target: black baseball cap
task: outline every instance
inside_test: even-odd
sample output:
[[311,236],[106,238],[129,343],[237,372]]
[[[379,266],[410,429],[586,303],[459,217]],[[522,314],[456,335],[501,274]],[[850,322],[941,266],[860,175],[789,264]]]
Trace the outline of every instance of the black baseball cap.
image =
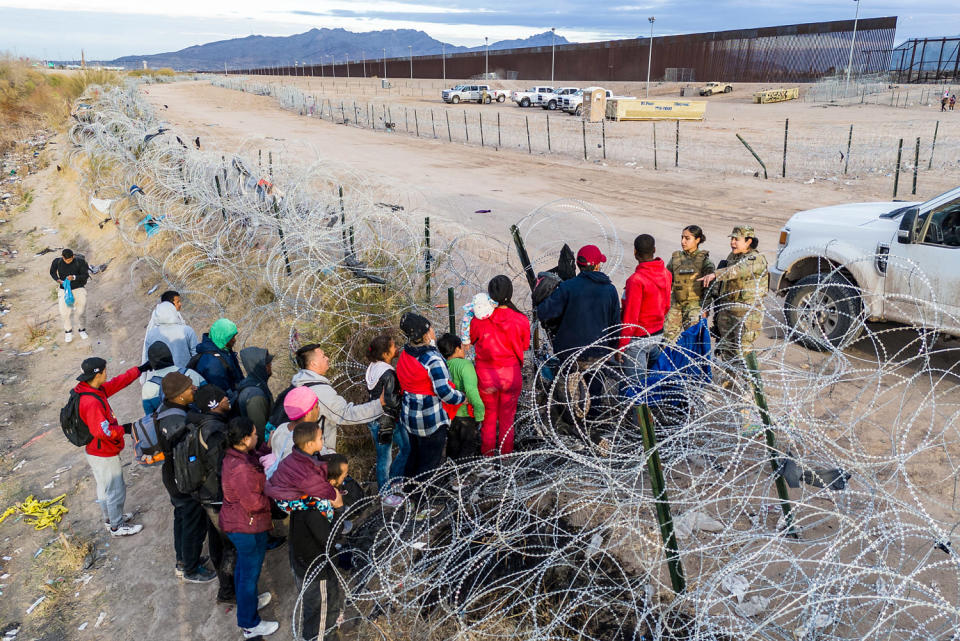
[[81,365],[82,373],[76,380],[83,382],[87,382],[93,379],[98,374],[106,369],[106,362],[103,358],[97,357],[91,357],[84,360]]

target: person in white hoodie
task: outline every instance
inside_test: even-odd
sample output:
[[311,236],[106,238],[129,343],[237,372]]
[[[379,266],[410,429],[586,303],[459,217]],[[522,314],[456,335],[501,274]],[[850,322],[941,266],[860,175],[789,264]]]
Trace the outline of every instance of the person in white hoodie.
[[298,365],[302,368],[293,376],[292,383],[295,387],[307,386],[317,395],[320,416],[325,417],[325,424],[323,430],[323,440],[326,448],[336,451],[337,428],[342,425],[366,424],[383,416],[384,397],[361,404],[355,404],[348,401],[338,394],[325,375],[329,368],[329,359],[319,345],[314,344],[298,350],[297,355]]
[[198,341],[195,331],[185,323],[181,315],[173,303],[164,301],[159,304],[154,311],[147,329],[143,346],[142,359],[146,360],[148,347],[156,341],[161,341],[169,347],[175,367],[185,367],[196,352]]

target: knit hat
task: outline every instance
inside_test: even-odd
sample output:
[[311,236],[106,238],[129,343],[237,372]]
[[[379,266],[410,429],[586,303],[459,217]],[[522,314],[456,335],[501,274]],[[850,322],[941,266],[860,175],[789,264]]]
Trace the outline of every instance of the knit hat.
[[428,319],[418,314],[411,312],[407,312],[402,317],[400,323],[400,328],[404,335],[408,338],[414,341],[419,341],[431,329],[431,324]]
[[194,403],[202,412],[209,412],[215,409],[227,395],[222,389],[215,385],[211,384],[207,384],[200,387],[196,393]]
[[236,324],[232,321],[226,318],[221,318],[214,322],[209,331],[209,336],[213,343],[220,349],[224,349],[229,342],[238,332]]
[[600,264],[606,262],[607,258],[596,245],[586,245],[579,250],[577,256],[577,264],[583,266],[595,266]]
[[289,391],[284,398],[283,404],[286,415],[292,421],[300,419],[310,412],[318,403],[318,396],[308,387],[303,386],[296,387]]
[[105,370],[106,366],[106,362],[103,358],[95,357],[91,357],[84,360],[81,365],[82,373],[76,380],[83,382],[87,382],[91,380],[99,373]]
[[187,376],[176,371],[166,374],[163,378],[161,384],[163,394],[166,399],[171,399],[179,395],[193,386],[193,381]]

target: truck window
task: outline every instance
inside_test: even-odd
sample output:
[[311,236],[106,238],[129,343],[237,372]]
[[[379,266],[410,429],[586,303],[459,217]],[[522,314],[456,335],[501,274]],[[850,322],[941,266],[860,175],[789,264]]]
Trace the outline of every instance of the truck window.
[[932,211],[928,216],[929,224],[925,226],[925,234],[921,242],[925,244],[950,247],[960,247],[960,199],[956,199]]

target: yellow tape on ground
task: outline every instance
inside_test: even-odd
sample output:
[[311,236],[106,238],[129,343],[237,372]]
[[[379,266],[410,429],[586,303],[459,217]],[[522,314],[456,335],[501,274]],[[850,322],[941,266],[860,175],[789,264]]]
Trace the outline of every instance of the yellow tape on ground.
[[56,498],[43,501],[36,500],[32,495],[8,508],[0,518],[0,524],[8,517],[18,512],[24,516],[25,523],[33,525],[35,530],[40,530],[50,527],[57,530],[57,525],[69,510],[61,503],[67,494],[62,494]]
[[705,119],[706,101],[672,100],[660,100],[637,99],[633,100],[608,100],[606,113],[607,117],[616,120],[701,120]]

